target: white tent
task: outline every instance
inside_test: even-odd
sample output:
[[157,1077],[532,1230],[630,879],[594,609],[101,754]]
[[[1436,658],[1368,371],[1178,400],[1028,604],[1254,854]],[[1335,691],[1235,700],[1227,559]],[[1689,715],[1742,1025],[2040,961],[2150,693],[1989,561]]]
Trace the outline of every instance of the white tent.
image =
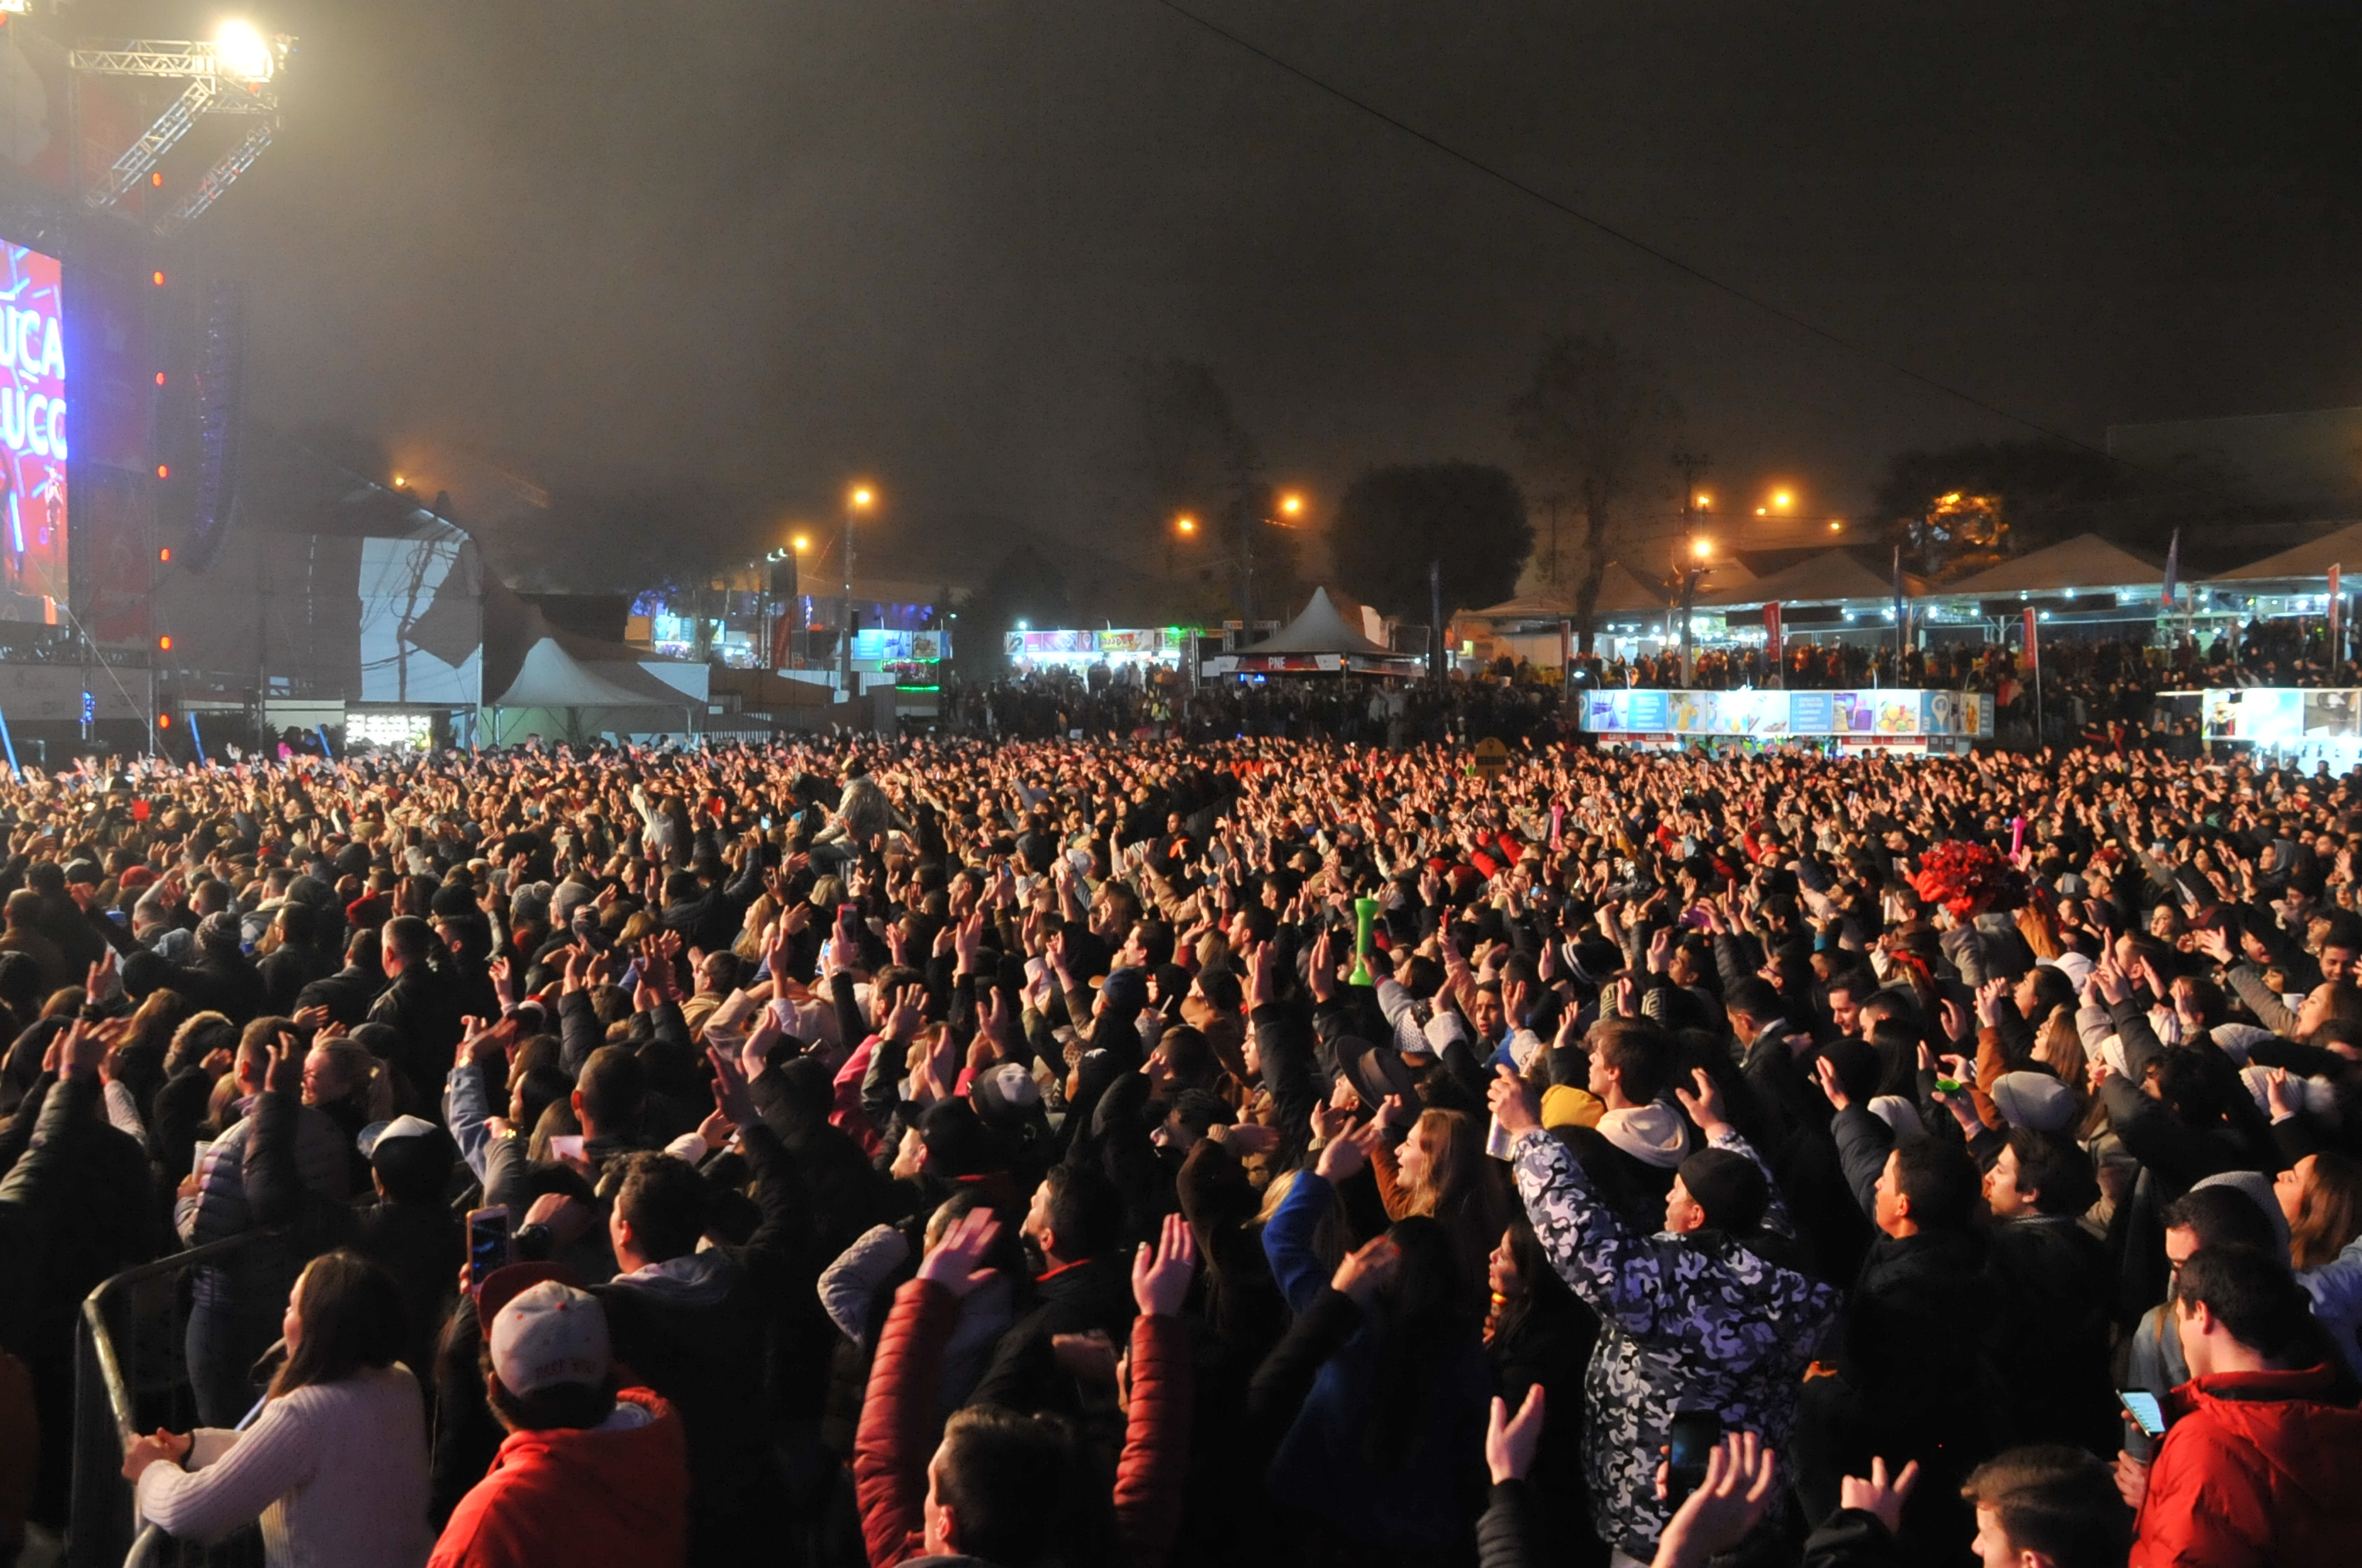
[[1243,655],[1310,654],[1390,656],[1392,651],[1352,627],[1338,611],[1324,589],[1317,588],[1303,612],[1274,635],[1242,651]]

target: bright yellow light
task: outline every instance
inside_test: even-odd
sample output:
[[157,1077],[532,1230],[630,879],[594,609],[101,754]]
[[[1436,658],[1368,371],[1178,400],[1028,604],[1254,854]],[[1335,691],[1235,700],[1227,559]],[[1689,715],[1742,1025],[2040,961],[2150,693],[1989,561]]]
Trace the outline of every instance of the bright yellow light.
[[226,73],[249,82],[262,82],[270,79],[277,58],[271,44],[250,24],[240,19],[224,22],[215,34],[214,45],[216,61]]
[[868,508],[873,502],[875,498],[872,490],[866,486],[860,486],[854,489],[850,496],[851,504],[856,508]]
[[1694,505],[1700,508],[1704,508],[1711,505],[1711,495],[1705,493],[1698,493],[1694,499]]
[[793,549],[798,552],[805,551],[809,547],[809,537],[800,534],[794,536],[791,542]]
[[1290,493],[1282,498],[1280,504],[1282,511],[1291,516],[1299,515],[1304,507],[1304,500],[1299,494]]
[[1772,507],[1784,510],[1793,505],[1793,497],[1790,491],[1783,490],[1774,491],[1772,501]]
[[1842,519],[1832,519],[1829,524],[1830,532],[1838,532],[1842,530],[1843,523]]
[[403,488],[406,484],[406,477],[398,473],[392,476],[392,483],[395,488]]
[[1762,516],[1767,514],[1767,508],[1760,506],[1754,510],[1757,516]]
[[1191,515],[1184,514],[1176,518],[1176,525],[1179,531],[1185,534],[1193,533],[1197,526],[1196,520]]
[[1712,552],[1711,541],[1704,538],[1699,538],[1693,543],[1693,553],[1700,561],[1708,558]]

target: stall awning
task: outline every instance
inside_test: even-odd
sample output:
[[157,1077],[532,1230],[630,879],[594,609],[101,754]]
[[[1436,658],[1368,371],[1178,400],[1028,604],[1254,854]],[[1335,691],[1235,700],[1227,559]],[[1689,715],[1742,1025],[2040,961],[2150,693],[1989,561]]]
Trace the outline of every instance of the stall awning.
[[2052,593],[2066,589],[2107,589],[2161,585],[2164,577],[2161,565],[2149,562],[2093,534],[2087,533],[2001,563],[1984,571],[1933,591],[1937,596],[1955,595],[1963,598],[1992,598],[2019,593]]

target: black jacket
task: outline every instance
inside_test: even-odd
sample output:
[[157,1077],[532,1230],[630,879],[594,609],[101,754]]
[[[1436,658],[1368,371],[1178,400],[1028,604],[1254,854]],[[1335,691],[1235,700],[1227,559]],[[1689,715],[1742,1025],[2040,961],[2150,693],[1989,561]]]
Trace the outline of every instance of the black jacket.
[[818,1274],[790,1158],[769,1128],[758,1121],[742,1131],[762,1220],[745,1245],[690,1254],[670,1276],[622,1276],[593,1288],[607,1310],[613,1359],[674,1406],[686,1428],[691,1476],[690,1562],[696,1564],[745,1562],[777,1551],[779,1503],[785,1484],[776,1463],[763,1365],[768,1326],[792,1295],[811,1297]]
[[1997,1440],[2005,1446],[2039,1442],[2062,1443],[2103,1452],[2117,1439],[2116,1401],[2109,1371],[2115,1279],[2103,1243],[2071,1218],[2038,1216],[2002,1221],[1989,1232],[1985,1278],[1995,1308],[1984,1336],[1987,1363],[1995,1383],[1992,1408]]
[[464,1227],[447,1207],[402,1204],[374,1199],[357,1206],[314,1195],[304,1185],[295,1155],[298,1103],[273,1090],[258,1094],[250,1112],[255,1123],[244,1147],[244,1188],[254,1223],[267,1227],[292,1225],[296,1251],[305,1258],[347,1246],[383,1266],[402,1287],[411,1341],[403,1360],[407,1366],[431,1368],[436,1337],[457,1290],[457,1271],[465,1254]]
[[1054,1270],[1035,1282],[1035,1305],[1011,1326],[999,1342],[992,1361],[967,1403],[974,1405],[996,1405],[1025,1415],[1050,1410],[1072,1416],[1081,1413],[1071,1379],[1059,1375],[1051,1342],[1055,1335],[1101,1330],[1118,1345],[1126,1344],[1136,1307],[1131,1286],[1128,1258],[1109,1253]]

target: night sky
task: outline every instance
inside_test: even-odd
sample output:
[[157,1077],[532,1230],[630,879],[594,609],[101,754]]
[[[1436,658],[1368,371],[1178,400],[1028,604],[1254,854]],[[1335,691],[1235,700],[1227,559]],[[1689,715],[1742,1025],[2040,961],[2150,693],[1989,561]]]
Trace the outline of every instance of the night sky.
[[[1122,488],[1122,367],[1129,357],[1184,356],[1214,365],[1280,480],[1330,503],[1363,464],[1452,457],[1512,461],[1504,408],[1550,330],[1609,330],[1661,360],[1727,497],[1791,481],[1805,511],[1857,510],[1894,449],[2024,432],[1882,368],[1888,359],[2087,441],[2115,422],[2362,403],[2356,188],[2362,180],[2362,7],[2345,5],[1509,3],[1505,0],[1191,0],[1225,27],[1518,179],[1871,349],[1843,352],[1593,232],[1220,40],[1155,0],[696,1],[263,0],[252,19],[301,36],[286,138],[201,226],[201,263],[244,272],[261,304],[252,355],[258,412],[281,423],[348,425],[423,473],[458,455],[502,463],[550,485],[712,482],[789,516],[824,506],[852,473],[874,477],[908,523],[994,513],[1083,537],[1104,526]],[[142,13],[164,35],[210,30],[183,6],[87,4],[76,15],[91,33]]]

